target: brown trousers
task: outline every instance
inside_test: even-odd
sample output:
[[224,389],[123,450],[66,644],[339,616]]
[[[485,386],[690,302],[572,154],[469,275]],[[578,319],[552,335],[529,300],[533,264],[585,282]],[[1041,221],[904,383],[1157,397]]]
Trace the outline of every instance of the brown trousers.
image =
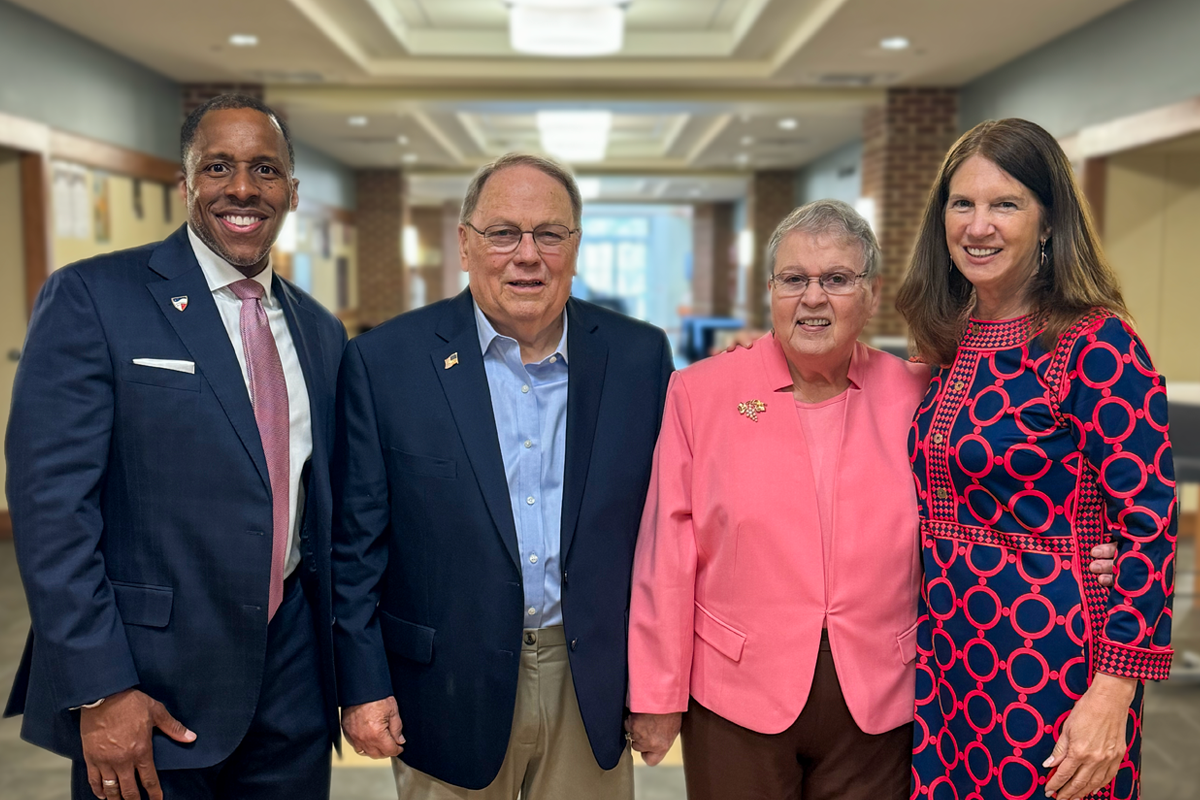
[[682,748],[688,800],[909,800],[913,723],[876,735],[866,734],[856,725],[844,700],[824,632],[811,690],[802,713],[791,727],[779,734],[763,734],[735,725],[692,700],[682,722]]

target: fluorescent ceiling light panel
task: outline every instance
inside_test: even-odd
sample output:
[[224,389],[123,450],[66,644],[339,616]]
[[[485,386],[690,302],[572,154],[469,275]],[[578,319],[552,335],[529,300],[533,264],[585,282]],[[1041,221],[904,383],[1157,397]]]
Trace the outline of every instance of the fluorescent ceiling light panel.
[[620,51],[623,46],[624,20],[624,8],[620,0],[510,0],[510,43],[515,51],[532,55],[559,57],[588,57],[609,55]]
[[586,178],[578,178],[577,183],[581,196],[582,200],[591,200],[599,197],[601,193],[601,182],[600,178],[592,177]]
[[798,126],[797,120],[793,118],[785,118],[778,121],[778,126],[784,130],[795,130]]
[[889,50],[902,50],[907,49],[910,45],[909,40],[902,36],[888,37],[880,41],[880,47]]
[[355,127],[365,127],[369,121],[366,116],[350,116],[347,120],[348,125]]
[[257,46],[259,42],[258,38],[255,34],[235,33],[230,36],[228,40],[230,45],[238,47],[250,47]]
[[572,163],[600,161],[604,158],[613,115],[608,110],[590,111],[538,111],[537,116],[537,125],[543,150],[556,157]]

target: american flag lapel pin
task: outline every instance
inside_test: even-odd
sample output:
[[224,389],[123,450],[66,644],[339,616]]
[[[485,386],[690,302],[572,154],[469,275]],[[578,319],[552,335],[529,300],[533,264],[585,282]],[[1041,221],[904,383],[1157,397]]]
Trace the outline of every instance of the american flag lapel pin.
[[171,298],[171,303],[176,309],[178,311],[182,312],[188,307],[188,296],[184,295]]
[[459,353],[455,352],[446,357],[444,361],[444,369],[449,369],[459,363],[458,354]]

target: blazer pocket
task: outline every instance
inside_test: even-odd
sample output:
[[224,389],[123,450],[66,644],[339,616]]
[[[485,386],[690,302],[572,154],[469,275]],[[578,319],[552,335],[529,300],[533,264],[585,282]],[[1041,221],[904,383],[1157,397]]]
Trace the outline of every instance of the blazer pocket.
[[110,581],[114,592],[117,608],[122,620],[126,624],[159,628],[166,627],[170,620],[173,603],[173,590],[169,587],[163,587]]
[[121,379],[127,382],[169,388],[187,390],[195,392],[200,392],[200,375],[186,372],[131,363],[121,363],[119,372]]
[[917,648],[917,637],[919,624],[919,620],[904,632],[896,635],[897,644],[900,654],[901,662],[906,664],[915,660]]
[[400,472],[429,477],[451,479],[456,478],[456,464],[454,460],[414,454],[392,448],[387,448],[392,460]]
[[721,653],[735,662],[740,661],[746,639],[746,635],[719,619],[697,602],[695,606],[694,627],[695,634]]
[[436,631],[432,628],[401,619],[379,609],[380,622],[385,648],[389,651],[413,661],[428,665],[432,659],[433,644]]

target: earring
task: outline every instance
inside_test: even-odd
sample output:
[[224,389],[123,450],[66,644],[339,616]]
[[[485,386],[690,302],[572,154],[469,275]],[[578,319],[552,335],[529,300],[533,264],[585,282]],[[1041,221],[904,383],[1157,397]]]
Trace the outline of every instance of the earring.
[[1043,238],[1040,242],[1041,251],[1040,249],[1040,263],[1041,267],[1045,267],[1047,263],[1047,259],[1046,246],[1047,240]]

